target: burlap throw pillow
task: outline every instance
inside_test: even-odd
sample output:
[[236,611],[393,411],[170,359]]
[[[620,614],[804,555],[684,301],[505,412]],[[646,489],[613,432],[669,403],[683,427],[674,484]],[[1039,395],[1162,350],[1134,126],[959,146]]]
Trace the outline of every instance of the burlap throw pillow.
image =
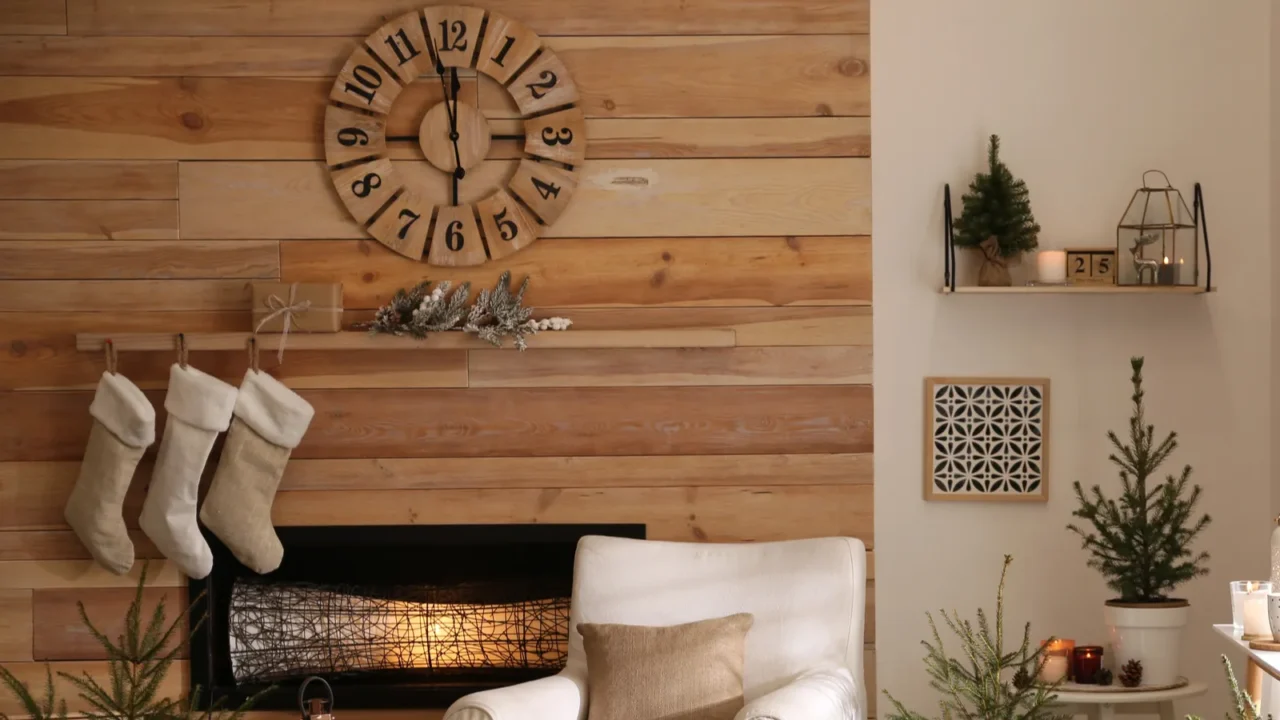
[[736,615],[668,627],[655,627],[582,623],[576,627],[583,637],[587,660],[589,703],[588,720],[731,720],[744,707],[743,680],[745,637],[753,622],[751,614]]

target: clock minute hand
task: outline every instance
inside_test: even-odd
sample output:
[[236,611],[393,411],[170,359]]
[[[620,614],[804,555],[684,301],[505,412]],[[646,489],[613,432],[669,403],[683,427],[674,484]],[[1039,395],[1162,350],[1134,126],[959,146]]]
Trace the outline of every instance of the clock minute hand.
[[453,102],[453,113],[451,117],[453,122],[452,131],[450,137],[453,142],[455,161],[455,174],[457,179],[462,179],[465,175],[465,171],[462,167],[458,142],[460,138],[457,128],[458,108],[458,95],[460,91],[460,83],[458,79],[456,68],[451,68],[451,86]]

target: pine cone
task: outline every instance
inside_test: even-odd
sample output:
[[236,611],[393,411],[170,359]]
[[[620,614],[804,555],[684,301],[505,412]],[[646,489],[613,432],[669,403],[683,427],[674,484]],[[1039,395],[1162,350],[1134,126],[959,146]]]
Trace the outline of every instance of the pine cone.
[[1112,671],[1106,668],[1100,668],[1093,677],[1094,684],[1102,686],[1112,686],[1114,679],[1114,675]]
[[1014,687],[1020,690],[1024,690],[1031,687],[1033,680],[1031,675],[1025,667],[1019,667],[1012,679]]
[[1139,686],[1142,682],[1143,668],[1140,661],[1133,659],[1126,663],[1121,670],[1120,679],[1123,686],[1131,688]]

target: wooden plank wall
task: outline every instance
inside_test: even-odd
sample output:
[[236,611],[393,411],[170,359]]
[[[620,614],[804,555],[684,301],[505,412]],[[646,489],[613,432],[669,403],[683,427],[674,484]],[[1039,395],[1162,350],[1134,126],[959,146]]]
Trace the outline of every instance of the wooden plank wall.
[[[0,507],[0,661],[23,677],[39,677],[45,660],[63,669],[102,672],[104,658],[76,626],[73,602],[85,599],[105,621],[118,613],[132,581],[95,569],[61,517],[89,430],[87,408],[103,359],[73,351],[74,332],[247,330],[249,280],[343,281],[348,323],[363,320],[396,289],[426,277],[491,283],[504,266],[534,279],[529,302],[591,329],[722,328],[734,332],[735,347],[702,349],[474,351],[294,352],[268,369],[305,394],[318,413],[283,482],[273,515],[278,524],[389,523],[644,522],[655,539],[743,542],[847,533],[872,544],[872,466],[869,67],[869,1],[783,0],[489,0],[488,7],[528,22],[563,57],[581,91],[591,138],[583,182],[570,210],[546,238],[503,265],[452,271],[413,264],[364,238],[335,197],[322,164],[320,129],[328,85],[360,37],[421,0],[6,0],[0,4]],[[126,354],[122,368],[161,404],[170,353]],[[398,100],[390,124],[407,135],[439,95],[436,83],[418,82]],[[495,86],[469,79],[467,89],[499,129],[511,125],[512,106]],[[195,353],[193,364],[234,381],[245,370],[243,353]],[[499,174],[514,145],[495,141],[489,163],[470,180]],[[146,460],[125,507],[133,528],[151,463]],[[416,143],[392,152],[405,171],[425,176]],[[182,585],[174,568],[160,564],[152,575],[158,589]],[[157,551],[134,529],[141,558]],[[0,713],[17,709],[0,694]]]

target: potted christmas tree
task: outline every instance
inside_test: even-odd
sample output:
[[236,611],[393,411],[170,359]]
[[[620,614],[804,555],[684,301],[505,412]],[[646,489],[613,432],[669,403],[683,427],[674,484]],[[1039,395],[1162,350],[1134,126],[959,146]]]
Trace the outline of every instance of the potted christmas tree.
[[954,221],[954,241],[957,246],[980,249],[983,255],[983,263],[978,274],[978,285],[983,286],[1010,286],[1012,282],[1008,269],[1008,262],[1017,260],[1022,253],[1037,248],[1040,228],[1031,212],[1029,194],[1025,182],[1014,177],[1008,168],[999,157],[999,137],[992,134],[988,154],[989,172],[976,175],[963,199],[962,215]]
[[1087,529],[1071,523],[1068,528],[1079,535],[1091,556],[1087,565],[1098,570],[1118,597],[1106,603],[1105,614],[1117,668],[1140,668],[1142,685],[1171,685],[1177,681],[1181,634],[1189,613],[1189,602],[1170,596],[1179,585],[1207,573],[1208,553],[1192,551],[1192,542],[1210,522],[1208,514],[1193,519],[1202,488],[1188,485],[1192,469],[1186,465],[1179,476],[1168,475],[1162,482],[1156,475],[1158,468],[1178,448],[1176,432],[1156,443],[1153,426],[1145,422],[1142,380],[1143,358],[1132,358],[1133,409],[1127,445],[1113,431],[1107,434],[1115,450],[1109,459],[1119,467],[1120,496],[1112,500],[1095,484],[1087,496],[1079,481],[1073,484],[1080,507],[1072,513]]

